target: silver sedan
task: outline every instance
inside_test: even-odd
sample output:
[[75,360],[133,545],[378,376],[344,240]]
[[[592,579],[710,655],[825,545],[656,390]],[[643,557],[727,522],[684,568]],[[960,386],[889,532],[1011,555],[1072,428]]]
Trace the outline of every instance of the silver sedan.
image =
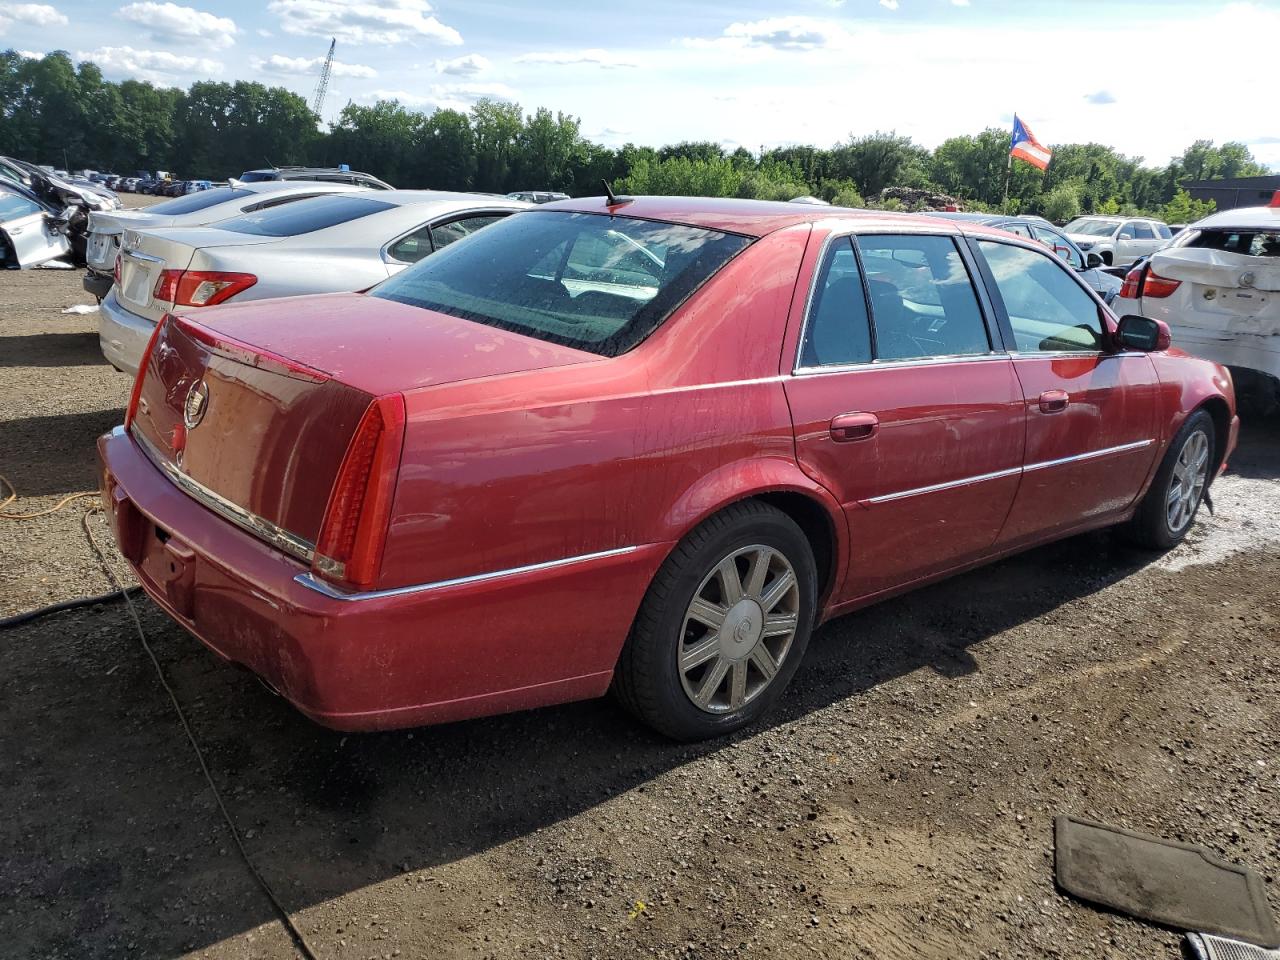
[[317,293],[358,291],[370,287],[446,245],[532,204],[484,195],[425,191],[365,191],[316,197],[235,217],[204,227],[126,230],[120,252],[120,274],[100,308],[100,341],[103,354],[118,370],[135,374],[153,328],[166,312],[189,312],[222,303]]

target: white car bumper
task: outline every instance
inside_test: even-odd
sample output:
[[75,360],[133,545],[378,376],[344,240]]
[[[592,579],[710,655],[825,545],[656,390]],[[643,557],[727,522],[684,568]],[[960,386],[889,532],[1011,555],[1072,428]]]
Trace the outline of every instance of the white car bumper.
[[120,371],[136,376],[145,349],[155,327],[154,322],[129,311],[118,302],[114,288],[103,300],[99,309],[99,330],[101,350],[106,359]]
[[1225,365],[1256,370],[1280,379],[1280,336],[1222,332],[1204,328],[1170,324],[1173,345],[1195,355]]

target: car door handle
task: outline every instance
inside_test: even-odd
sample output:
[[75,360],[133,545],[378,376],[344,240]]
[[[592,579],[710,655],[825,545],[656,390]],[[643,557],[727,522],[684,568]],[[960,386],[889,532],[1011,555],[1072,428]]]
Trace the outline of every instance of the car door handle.
[[1066,391],[1058,389],[1043,391],[1039,397],[1039,407],[1042,413],[1055,413],[1064,411],[1069,405],[1069,395]]
[[868,439],[872,437],[878,432],[879,424],[878,417],[873,413],[856,412],[839,415],[833,418],[830,423],[830,437],[836,442],[850,442]]

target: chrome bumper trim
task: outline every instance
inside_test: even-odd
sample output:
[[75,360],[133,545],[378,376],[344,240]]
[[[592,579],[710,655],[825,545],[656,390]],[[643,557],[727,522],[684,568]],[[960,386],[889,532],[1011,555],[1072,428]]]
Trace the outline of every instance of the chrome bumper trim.
[[296,558],[309,563],[313,561],[315,549],[314,544],[235,504],[181,472],[176,465],[164,458],[149,440],[131,427],[129,433],[153,464],[165,474],[173,483],[202,505],[252,534]]
[[566,567],[583,563],[629,554],[638,550],[639,546],[629,546],[556,560],[428,583],[373,591],[347,591],[313,576],[310,572],[298,574],[294,581],[331,599],[343,601],[364,601],[429,592],[501,579],[524,574]]

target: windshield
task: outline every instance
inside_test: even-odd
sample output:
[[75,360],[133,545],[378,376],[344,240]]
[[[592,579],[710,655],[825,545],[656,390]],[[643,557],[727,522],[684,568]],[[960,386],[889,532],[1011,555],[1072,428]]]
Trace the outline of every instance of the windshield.
[[252,191],[227,187],[219,187],[172,199],[150,207],[147,212],[168,215],[184,214],[199,211],[223,202],[253,195]]
[[1084,218],[1069,222],[1064,229],[1066,233],[1102,237],[1111,235],[1118,226],[1118,222]]
[[695,290],[749,243],[747,238],[706,229],[620,217],[560,212],[519,213],[457,242],[378,286],[371,295],[428,309],[605,356],[616,356],[632,349],[660,325]]
[[276,237],[295,236],[328,228],[392,208],[389,203],[355,197],[348,194],[332,194],[263,209],[217,223],[213,228],[237,233]]

